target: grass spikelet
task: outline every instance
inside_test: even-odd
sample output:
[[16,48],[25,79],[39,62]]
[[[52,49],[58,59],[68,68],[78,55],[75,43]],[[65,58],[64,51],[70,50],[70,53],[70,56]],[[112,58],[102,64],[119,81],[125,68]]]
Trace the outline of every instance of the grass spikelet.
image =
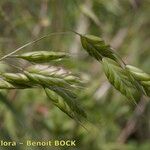
[[71,83],[80,83],[80,79],[74,75],[69,71],[64,69],[64,68],[52,66],[46,65],[33,65],[29,67],[25,70],[31,73],[41,74],[42,75],[50,77],[54,77],[64,79],[66,82]]
[[150,81],[150,75],[146,73],[142,70],[136,67],[130,65],[126,65],[126,69],[130,71],[130,72],[135,78],[136,79],[139,81]]
[[27,76],[21,73],[2,73],[1,76],[7,81],[13,84],[17,84],[21,86],[30,86],[28,87],[33,86],[33,83],[31,82],[30,81],[27,77]]
[[6,81],[1,78],[0,79],[0,89],[15,89],[16,87],[10,83]]
[[39,63],[45,63],[49,62],[53,60],[57,60],[63,58],[67,58],[68,56],[66,53],[62,52],[45,51],[44,51],[36,51],[32,52],[29,52],[18,55],[13,55],[9,57],[11,57],[20,58],[26,60],[30,62]]
[[90,55],[99,61],[102,60],[103,57],[106,57],[116,60],[116,58],[109,45],[108,45],[100,38],[96,36],[90,35],[80,35],[81,42],[83,47],[89,54]]
[[83,117],[86,118],[87,116],[85,112],[81,107],[78,101],[77,100],[77,96],[71,91],[66,89],[60,88],[52,88],[53,92],[54,91],[63,98],[70,107],[72,110],[73,111],[77,113],[78,115]]
[[141,92],[137,90],[136,86],[131,82],[128,76],[128,72],[124,69],[116,62],[113,60],[109,58],[103,58],[102,61],[102,63],[105,74],[107,77],[110,83],[119,91],[124,95],[131,100],[136,101],[134,100],[138,100],[141,94]]
[[150,75],[147,73],[146,73],[142,70],[136,67],[130,65],[126,65],[126,68],[129,72],[138,82],[143,88],[144,89],[144,93],[146,96],[150,96]]
[[31,73],[26,71],[24,71],[25,74],[31,81],[32,82],[35,84],[37,84],[48,87],[52,86],[53,87],[58,87],[71,88],[71,86],[66,82],[62,79],[58,78],[50,77],[35,73]]
[[56,106],[70,117],[73,118],[75,117],[75,114],[74,113],[68,105],[61,96],[60,96],[55,92],[49,89],[50,88],[45,88],[45,91],[48,97],[53,103],[55,106]]

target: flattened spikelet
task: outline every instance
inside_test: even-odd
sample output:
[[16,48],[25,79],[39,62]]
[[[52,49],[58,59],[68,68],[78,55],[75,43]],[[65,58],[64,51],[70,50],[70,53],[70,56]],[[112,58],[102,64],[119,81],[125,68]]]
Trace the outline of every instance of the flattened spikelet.
[[77,100],[77,98],[76,94],[75,94],[71,91],[66,89],[60,88],[52,88],[53,92],[54,91],[63,98],[70,107],[72,110],[72,111],[77,112],[75,113],[85,118],[87,117],[86,113],[85,112],[82,108]]
[[46,65],[33,65],[31,66],[27,68],[26,67],[26,71],[31,72],[29,73],[34,73],[39,74],[50,77],[54,77],[64,79],[66,82],[71,83],[80,83],[80,82],[79,78],[74,75],[69,71],[64,69],[64,68],[52,66]]
[[53,87],[58,87],[56,86],[61,87],[67,88],[68,87],[69,89],[70,85],[68,83],[63,80],[63,79],[45,76],[40,74],[32,73],[25,71],[24,70],[25,75],[30,79],[28,80],[32,80],[30,81],[34,83],[34,84],[38,84],[43,86],[50,87],[50,86]]
[[21,58],[28,61],[38,63],[45,63],[50,62],[50,61],[59,59],[68,57],[68,55],[66,53],[62,52],[45,51],[44,51],[36,51],[32,52],[29,52],[18,55],[13,55],[9,57]]
[[100,38],[96,36],[90,35],[84,35],[86,36],[80,35],[81,42],[83,47],[89,54],[90,55],[99,61],[102,60],[103,57],[106,57],[116,60],[116,58],[109,45],[105,44],[105,42]]
[[126,67],[135,78],[136,79],[139,81],[150,81],[150,75],[146,73],[142,70],[136,67],[130,65],[126,65]]
[[30,81],[27,77],[27,76],[21,73],[2,73],[1,76],[7,81],[13,84],[17,84],[21,86],[30,86],[28,87],[33,86],[33,83],[31,82]]
[[149,74],[144,72],[144,71],[136,67],[130,65],[126,65],[126,68],[130,73],[138,82],[143,88],[145,91],[145,93],[143,93],[147,96],[150,96],[150,75]]
[[55,92],[49,89],[50,88],[45,88],[45,91],[48,97],[53,103],[55,106],[56,106],[70,117],[73,118],[75,117],[75,114],[74,113],[69,106],[64,100],[64,99]]
[[16,87],[8,82],[0,78],[0,89],[15,89]]
[[102,63],[105,74],[107,77],[110,83],[119,91],[124,95],[131,100],[136,101],[134,100],[138,100],[141,94],[140,91],[138,91],[136,87],[130,80],[128,76],[128,73],[125,69],[121,68],[121,67],[118,63],[113,60],[109,58],[103,58],[102,61]]

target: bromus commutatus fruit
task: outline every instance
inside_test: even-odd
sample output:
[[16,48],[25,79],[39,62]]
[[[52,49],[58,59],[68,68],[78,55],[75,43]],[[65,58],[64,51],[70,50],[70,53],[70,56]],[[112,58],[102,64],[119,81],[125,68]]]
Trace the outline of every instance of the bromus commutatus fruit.
[[150,96],[150,75],[147,73],[146,73],[142,70],[136,67],[130,65],[126,65],[126,68],[138,82],[143,88],[144,89],[146,94],[144,95]]
[[102,63],[105,75],[106,75],[110,83],[119,91],[128,98],[135,101],[139,98],[141,94],[133,83],[129,80],[128,73],[126,70],[121,67],[118,63],[113,60],[109,58],[103,58],[102,61]]
[[71,88],[70,84],[69,84],[64,80],[60,78],[52,77],[45,76],[40,74],[32,73],[25,71],[24,72],[24,73],[30,80],[31,81],[35,84],[37,84],[41,85],[45,87],[58,87],[67,88]]
[[[46,93],[48,97],[53,103],[56,106],[70,117],[76,120],[77,122],[82,116],[82,118],[86,118],[86,114],[77,99],[76,89],[77,90],[78,89],[78,85],[80,82],[80,78],[76,76],[69,71],[63,68],[47,65],[37,64],[39,65],[32,65],[28,67],[25,69],[18,69],[23,72],[19,73],[1,73],[0,76],[1,76],[0,83],[0,89],[16,89],[37,88],[43,88]],[[32,63],[49,63],[50,61],[68,57],[67,53],[61,52],[55,52],[41,51],[37,51],[35,52],[30,52],[22,54],[16,55],[8,55],[8,57],[13,58],[20,58],[28,61]]]
[[60,95],[56,92],[52,90],[49,88],[45,88],[45,91],[48,97],[52,102],[52,103],[65,113],[71,118],[74,119],[84,127],[81,123],[82,120],[80,119],[86,118],[86,115],[84,111],[78,106],[74,108],[73,109],[72,105],[68,104],[65,99],[66,97]]
[[95,58],[99,61],[102,60],[103,57],[107,57],[112,59],[117,60],[116,56],[112,51],[111,47],[104,42],[104,40],[96,36],[92,35],[82,35],[80,36],[81,42],[83,47],[89,54],[90,55]]
[[33,87],[34,85],[33,84],[28,78],[25,74],[21,73],[2,73],[1,75],[3,79],[7,80],[5,81],[12,83],[10,84],[15,84],[25,87],[23,86],[27,87],[30,86],[28,87]]
[[0,79],[0,89],[21,89],[32,88],[30,86],[18,84],[16,83],[12,83],[5,80],[1,78]]
[[26,72],[27,71],[31,73],[34,73],[42,75],[49,77],[54,77],[64,79],[66,82],[71,83],[80,83],[79,77],[78,77],[74,75],[69,71],[64,69],[65,68],[59,67],[58,67],[47,65],[43,65],[37,64],[39,65],[35,65],[29,66],[30,67],[26,68]]
[[148,96],[150,96],[150,84],[149,77],[150,75],[145,73],[139,69],[138,68],[134,68],[126,65],[118,54],[112,50],[110,46],[106,44],[105,43],[102,39],[96,36],[90,35],[82,35],[77,33],[80,37],[81,43],[84,49],[88,52],[90,56],[94,57],[94,58],[102,63],[104,70],[105,74],[107,77],[110,83],[119,91],[129,99],[135,102],[136,101],[140,98],[142,94],[144,94]]
[[73,111],[80,116],[84,118],[88,117],[87,116],[85,112],[82,108],[77,100],[77,95],[74,94],[76,93],[71,93],[73,92],[67,89],[59,88],[49,88],[52,89],[54,91],[63,98]]
[[[45,88],[48,88],[54,91],[63,98],[70,107],[72,110],[73,111],[84,117],[86,117],[86,115],[84,111],[82,109],[78,103],[76,98],[77,98],[76,94],[71,91],[73,90],[74,92],[75,88],[76,87],[74,87],[68,83],[62,78],[54,77],[53,75],[53,77],[49,75],[48,77],[47,75],[45,76],[44,74],[32,73],[25,71],[24,70],[25,75],[35,84],[38,84]],[[67,74],[66,75],[67,77]]]
[[10,83],[6,81],[1,78],[0,79],[0,89],[15,89],[16,87]]
[[26,60],[30,62],[39,63],[47,63],[53,60],[57,60],[63,58],[67,58],[68,56],[66,53],[62,52],[46,51],[35,51],[33,52],[29,52],[17,55],[12,55],[8,57],[12,57],[19,58]]
[[[40,87],[45,91],[48,97],[53,103],[56,106],[70,117],[78,120],[80,118],[86,118],[87,116],[84,110],[79,103],[78,98],[76,92],[80,83],[80,78],[76,76],[69,71],[62,68],[48,65],[38,64],[40,65],[32,65],[26,68],[25,70],[21,69],[22,73],[1,73],[0,86],[1,89],[20,89]],[[134,102],[138,100],[142,94],[144,88],[144,94],[146,93],[147,96],[150,96],[150,82],[149,77],[150,75],[145,73],[139,69],[134,67],[128,66],[124,63],[118,54],[115,53],[110,46],[106,44],[101,38],[91,35],[85,35],[78,34],[80,35],[81,43],[83,47],[89,54],[91,56],[102,63],[104,70],[105,74],[110,82],[113,86],[130,100],[134,101]],[[62,52],[34,51],[35,52],[30,52],[17,55],[11,55],[15,53],[8,54],[1,59],[8,57],[23,59],[28,61],[32,63],[49,63],[50,61],[57,60],[68,57],[66,53]]]
[[74,112],[72,111],[70,107],[64,100],[64,99],[55,92],[49,89],[50,88],[45,88],[45,91],[48,97],[53,103],[55,105],[65,113],[72,118],[76,117],[75,116]]

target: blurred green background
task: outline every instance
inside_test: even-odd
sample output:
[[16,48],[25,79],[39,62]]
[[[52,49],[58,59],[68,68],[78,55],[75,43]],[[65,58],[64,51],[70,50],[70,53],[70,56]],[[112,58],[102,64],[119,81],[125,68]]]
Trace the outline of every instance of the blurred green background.
[[[136,66],[144,70],[145,72],[150,73],[150,52],[149,48],[150,40],[150,0],[0,0],[0,57],[11,52],[15,49],[32,40],[47,34],[57,32],[67,32],[66,34],[60,35],[55,35],[46,38],[22,50],[22,52],[44,50],[64,51],[70,53],[71,59],[56,63],[56,65],[65,67],[80,75],[82,79],[87,81],[86,86],[79,91],[78,95],[79,99],[87,113],[91,122],[96,126],[96,130],[92,129],[89,133],[81,126],[63,113],[49,102],[44,92],[40,89],[14,90],[1,90],[0,97],[0,140],[14,141],[25,141],[29,139],[39,140],[58,139],[73,139],[77,141],[77,147],[43,147],[44,150],[48,149],[97,150],[150,150],[150,103],[146,100],[141,100],[136,107],[111,86],[108,82],[104,74],[100,63],[92,58],[82,49],[79,37],[68,31],[73,30],[83,34],[87,33],[99,36],[112,46],[121,56],[126,63]],[[8,59],[0,64],[0,72],[4,71],[15,72],[16,70],[8,64],[21,66],[25,66],[26,62],[12,59]],[[16,148],[8,148],[0,147],[0,150],[7,149],[11,149],[22,150],[31,149],[35,150],[42,149],[41,147],[33,147],[28,148],[19,144]],[[86,127],[91,126],[90,123],[86,123]]]

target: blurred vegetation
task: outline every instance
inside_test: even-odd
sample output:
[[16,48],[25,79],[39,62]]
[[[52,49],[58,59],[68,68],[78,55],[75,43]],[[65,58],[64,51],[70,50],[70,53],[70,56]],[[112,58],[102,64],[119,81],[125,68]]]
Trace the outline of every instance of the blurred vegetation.
[[[148,99],[144,98],[136,106],[131,103],[108,83],[100,65],[97,61],[92,58],[82,49],[79,37],[69,31],[74,30],[80,33],[88,33],[102,37],[108,43],[119,53],[125,62],[143,69],[145,72],[150,73],[150,53],[149,49],[150,35],[150,23],[149,19],[150,9],[150,0],[110,0],[49,0],[0,0],[0,55],[1,57],[11,52],[15,49],[37,38],[50,33],[59,32],[67,32],[66,34],[50,36],[22,50],[23,51],[32,51],[43,50],[64,51],[70,53],[71,59],[55,63],[55,65],[64,66],[69,69],[80,75],[82,79],[87,81],[86,86],[78,92],[78,97],[89,117],[89,120],[96,126],[96,130],[92,129],[88,132],[76,122],[63,113],[51,103],[47,99],[45,93],[39,89],[15,90],[1,90],[0,97],[0,139],[20,141],[24,141],[28,139],[40,140],[49,139],[74,139],[78,142],[76,147],[66,147],[63,149],[101,150],[150,150],[150,104]],[[24,66],[29,65],[22,61],[18,61],[11,59],[7,59],[0,63],[0,72],[5,71],[16,72],[16,70],[8,64],[13,64],[19,66]],[[20,150],[28,148],[21,145],[15,148]],[[85,125],[90,128],[91,124],[87,122]],[[31,149],[41,149],[39,146]],[[43,149],[50,149],[48,146]]]

